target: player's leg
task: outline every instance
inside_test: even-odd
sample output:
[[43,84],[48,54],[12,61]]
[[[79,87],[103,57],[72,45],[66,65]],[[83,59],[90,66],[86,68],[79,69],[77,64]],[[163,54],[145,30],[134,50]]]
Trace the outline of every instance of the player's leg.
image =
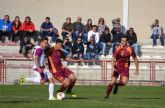
[[41,82],[41,78],[40,73],[35,70],[33,70],[34,76],[32,77],[28,77],[22,76],[19,82],[20,84],[26,82],[40,83],[44,83],[45,82]]
[[108,99],[111,92],[115,83],[116,83],[117,77],[114,75],[112,75],[111,80],[107,88],[105,99]]
[[118,91],[118,87],[121,86],[125,86],[127,83],[129,79],[128,76],[121,76],[121,77],[119,82],[115,84],[115,88],[114,89],[113,94],[116,95]]
[[70,94],[72,97],[76,97],[78,96],[74,93],[72,91],[73,88],[77,79],[76,80],[76,76],[72,73],[71,73],[68,78],[69,78],[70,82],[66,92],[66,94]]
[[64,78],[62,81],[58,79],[57,80],[62,83],[61,88],[57,91],[60,92],[64,92],[69,85],[69,79],[68,78]]

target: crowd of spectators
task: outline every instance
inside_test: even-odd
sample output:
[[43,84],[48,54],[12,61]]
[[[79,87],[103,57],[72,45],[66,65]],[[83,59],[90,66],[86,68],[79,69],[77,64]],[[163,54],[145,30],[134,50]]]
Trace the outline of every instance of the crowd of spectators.
[[[19,42],[20,46],[20,48],[19,52],[23,54],[27,57],[28,56],[27,54],[30,49],[35,45],[33,44],[38,42],[40,38],[45,37],[51,37],[50,43],[54,43],[58,37],[63,39],[63,45],[62,49],[64,53],[68,58],[79,59],[92,60],[96,60],[101,56],[111,55],[113,52],[115,48],[120,42],[121,37],[125,35],[127,36],[129,40],[128,44],[132,46],[134,49],[136,53],[139,57],[140,47],[137,43],[137,36],[133,28],[130,28],[126,31],[125,27],[120,23],[120,18],[113,19],[112,22],[112,29],[110,30],[108,26],[105,23],[104,18],[100,18],[98,21],[98,24],[94,25],[92,22],[92,19],[88,19],[86,24],[82,24],[82,18],[78,16],[76,21],[72,23],[71,17],[67,17],[65,22],[63,23],[62,28],[62,33],[60,34],[59,35],[58,30],[55,26],[54,28],[52,21],[51,23],[50,17],[46,17],[44,22],[41,24],[39,34],[38,36],[34,24],[29,16],[26,17],[24,22],[22,23],[19,16],[16,16],[13,22],[10,21],[10,16],[5,14],[4,18],[0,19],[0,41],[1,43],[5,42],[6,36],[9,41],[15,42]],[[152,32],[153,30],[152,36],[154,44],[152,45],[156,45],[155,39],[156,39],[159,32],[160,26],[159,28],[158,21],[153,24],[155,25],[152,25]],[[86,62],[85,64],[92,65],[96,63],[90,63]],[[161,39],[162,45],[164,45],[164,43]],[[31,42],[32,38],[34,41],[34,43]],[[73,63],[68,63],[68,65]]]

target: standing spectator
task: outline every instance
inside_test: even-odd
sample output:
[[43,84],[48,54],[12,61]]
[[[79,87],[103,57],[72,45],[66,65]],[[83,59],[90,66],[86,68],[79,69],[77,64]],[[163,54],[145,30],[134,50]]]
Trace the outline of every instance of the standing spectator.
[[105,25],[105,22],[103,18],[100,18],[98,22],[98,30],[100,37],[102,35],[106,28],[107,28],[109,27]]
[[23,41],[20,43],[20,48],[19,53],[25,55],[23,56],[28,57],[29,50],[30,51],[33,47],[33,45],[30,41],[28,37],[24,37]]
[[23,24],[23,35],[24,37],[28,37],[31,42],[31,38],[35,39],[34,40],[35,43],[37,41],[37,37],[35,33],[35,26],[33,22],[32,22],[30,17],[28,15],[25,19],[24,23]]
[[93,27],[92,23],[92,19],[88,19],[87,22],[88,23],[84,26],[82,40],[83,38],[83,44],[87,44],[88,33],[91,29],[92,31],[92,25]]
[[[95,43],[94,37],[91,37],[89,42],[87,44],[87,48],[85,56],[86,60],[97,60],[98,59],[97,56],[97,47]],[[90,63],[87,62],[89,66],[92,65],[94,65],[94,62],[88,62]]]
[[68,17],[67,16],[66,21],[63,25],[62,28],[62,32],[63,40],[67,35],[71,40],[73,35],[74,29],[72,22],[71,24],[71,19],[72,18]]
[[9,37],[8,38],[8,40],[10,40],[12,31],[11,32],[12,26],[12,22],[11,24],[9,15],[5,15],[4,17],[5,18],[1,20],[0,23],[0,40],[1,42],[5,42],[6,41],[2,38],[5,36]]
[[[69,40],[68,36],[66,36],[63,42],[62,49],[62,50],[64,53],[64,54],[67,58],[71,58],[72,50],[72,44]],[[69,62],[67,62],[67,65],[72,64]]]
[[121,18],[117,18],[113,20],[112,19],[112,23],[113,27],[111,31],[112,35],[116,34],[115,28],[118,27],[120,27],[121,30],[120,30],[122,34],[125,34],[126,30],[126,29],[122,24],[121,26],[120,19]]
[[20,20],[20,17],[18,16],[16,16],[15,19],[12,24],[12,33],[13,31],[12,36],[12,41],[16,42],[19,41],[15,38],[18,36],[21,42],[22,40],[23,42],[22,29],[22,24]]
[[160,38],[161,46],[164,46],[164,39],[162,31],[162,27],[160,26],[159,25],[159,21],[157,18],[153,24],[152,26],[151,24],[151,37],[153,40],[153,46],[156,46],[157,44],[157,39]]
[[130,46],[132,46],[137,56],[140,56],[140,47],[137,43],[137,37],[136,33],[135,33],[133,28],[128,28],[130,29],[126,32],[126,36],[128,37],[128,42]]
[[54,32],[54,28],[52,23],[50,21],[50,17],[46,17],[45,20],[45,22],[43,22],[40,28],[41,32],[41,37],[51,36],[51,41],[54,42],[55,42],[57,37],[56,32]]
[[77,37],[82,37],[84,25],[83,24],[81,21],[83,19],[80,17],[78,17],[76,22],[73,23],[74,31],[73,37],[73,41],[76,41],[77,39]]
[[102,35],[101,34],[100,41],[103,45],[103,50],[104,52],[103,53],[105,56],[109,54],[113,54],[111,53],[110,52],[111,47],[112,49],[112,44],[111,35],[109,29],[110,28],[106,28]]
[[112,51],[110,52],[114,52],[116,46],[120,43],[121,39],[121,38],[124,34],[121,32],[121,28],[118,26],[119,27],[115,27],[115,34],[113,34],[113,38],[112,43],[113,41],[112,46]]
[[80,37],[78,37],[76,42],[73,44],[72,51],[72,58],[78,60],[82,60],[83,58],[84,51],[84,47],[82,43],[82,38]]

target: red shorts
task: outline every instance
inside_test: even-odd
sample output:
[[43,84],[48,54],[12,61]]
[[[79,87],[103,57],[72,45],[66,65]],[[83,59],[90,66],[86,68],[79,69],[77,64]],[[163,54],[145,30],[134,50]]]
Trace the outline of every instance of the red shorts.
[[67,68],[63,68],[61,71],[57,71],[57,72],[52,74],[54,77],[55,78],[60,82],[61,82],[61,84],[64,79],[69,77],[69,74],[70,76],[73,72],[69,69]]
[[118,78],[120,74],[121,77],[125,76],[129,78],[129,69],[119,69],[121,70],[114,71],[114,76]]

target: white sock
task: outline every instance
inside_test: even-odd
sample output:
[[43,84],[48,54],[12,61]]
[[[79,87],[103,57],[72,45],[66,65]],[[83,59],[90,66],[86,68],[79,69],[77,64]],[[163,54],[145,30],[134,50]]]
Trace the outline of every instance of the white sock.
[[36,78],[32,77],[33,78],[26,78],[24,79],[28,82],[40,83],[40,78]]
[[55,84],[51,83],[49,85],[49,99],[52,99],[54,94],[54,85]]

